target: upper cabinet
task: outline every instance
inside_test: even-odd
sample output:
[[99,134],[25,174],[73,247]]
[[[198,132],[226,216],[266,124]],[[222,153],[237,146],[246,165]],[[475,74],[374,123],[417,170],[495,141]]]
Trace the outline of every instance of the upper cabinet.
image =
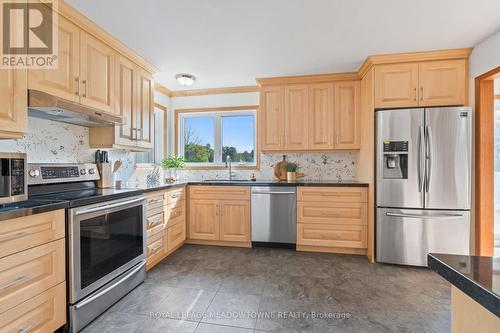
[[114,112],[113,106],[114,100],[114,84],[115,80],[114,75],[115,68],[114,67],[114,50],[88,33],[82,31],[80,37],[80,77],[81,85],[80,102],[85,105],[110,113]]
[[0,99],[1,103],[0,114],[0,138],[21,138],[27,129],[27,115],[26,111],[27,107],[27,70],[20,70],[0,69]]
[[466,105],[467,77],[466,69],[467,59],[454,59],[450,60],[442,60],[391,64],[375,65],[375,108],[383,108],[413,107],[434,106],[461,105]]
[[261,86],[261,98],[259,114],[260,124],[259,138],[262,151],[317,151],[340,150],[355,150],[360,148],[360,123],[359,114],[360,80],[348,80],[344,79],[313,83],[306,82],[298,84],[293,83]]
[[137,68],[138,86],[138,103],[136,115],[137,133],[137,141],[139,146],[147,148],[150,148],[152,143],[152,123],[154,104],[153,100],[154,98],[154,82],[151,74],[144,70]]
[[80,30],[77,26],[60,16],[58,19],[58,40],[58,68],[49,70],[29,70],[28,75],[28,85],[29,89],[39,90],[74,102],[80,102]]

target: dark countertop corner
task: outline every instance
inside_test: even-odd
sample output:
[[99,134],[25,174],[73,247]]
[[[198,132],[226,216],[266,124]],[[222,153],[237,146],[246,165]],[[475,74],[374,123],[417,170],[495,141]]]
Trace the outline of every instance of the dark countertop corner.
[[25,216],[42,213],[55,210],[68,208],[70,204],[66,201],[50,200],[35,200],[29,199],[24,201],[0,205],[0,221],[8,220]]
[[500,257],[492,257],[442,254],[428,254],[428,266],[452,284],[498,317],[500,317]]

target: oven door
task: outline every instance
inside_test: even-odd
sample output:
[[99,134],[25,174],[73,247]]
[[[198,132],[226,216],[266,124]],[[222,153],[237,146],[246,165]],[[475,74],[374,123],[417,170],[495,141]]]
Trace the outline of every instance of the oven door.
[[103,203],[70,209],[69,214],[69,270],[70,290],[69,301],[73,304],[109,282],[135,265],[145,258],[146,237],[144,196],[137,196],[119,200],[110,201]]

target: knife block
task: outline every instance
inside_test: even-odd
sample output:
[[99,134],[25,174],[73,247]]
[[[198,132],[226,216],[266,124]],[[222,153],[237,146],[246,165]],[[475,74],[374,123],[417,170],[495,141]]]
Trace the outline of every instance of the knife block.
[[97,166],[100,176],[100,180],[97,181],[97,187],[102,188],[107,188],[112,187],[114,186],[113,181],[113,175],[112,164],[110,163],[98,163]]

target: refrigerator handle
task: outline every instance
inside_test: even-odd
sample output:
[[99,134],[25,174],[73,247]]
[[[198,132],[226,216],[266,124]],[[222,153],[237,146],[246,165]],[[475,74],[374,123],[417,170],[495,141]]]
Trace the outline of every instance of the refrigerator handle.
[[425,164],[426,168],[425,185],[425,192],[429,192],[430,190],[431,183],[432,165],[432,160],[433,156],[432,147],[433,147],[432,142],[432,131],[430,126],[426,126],[426,145]]
[[391,217],[413,218],[420,219],[455,219],[464,217],[464,214],[454,213],[445,214],[433,215],[409,214],[404,213],[390,212],[386,212],[386,216]]
[[422,143],[424,136],[424,130],[423,126],[419,126],[418,146],[417,163],[418,184],[418,190],[419,192],[423,192],[423,188],[422,161]]

